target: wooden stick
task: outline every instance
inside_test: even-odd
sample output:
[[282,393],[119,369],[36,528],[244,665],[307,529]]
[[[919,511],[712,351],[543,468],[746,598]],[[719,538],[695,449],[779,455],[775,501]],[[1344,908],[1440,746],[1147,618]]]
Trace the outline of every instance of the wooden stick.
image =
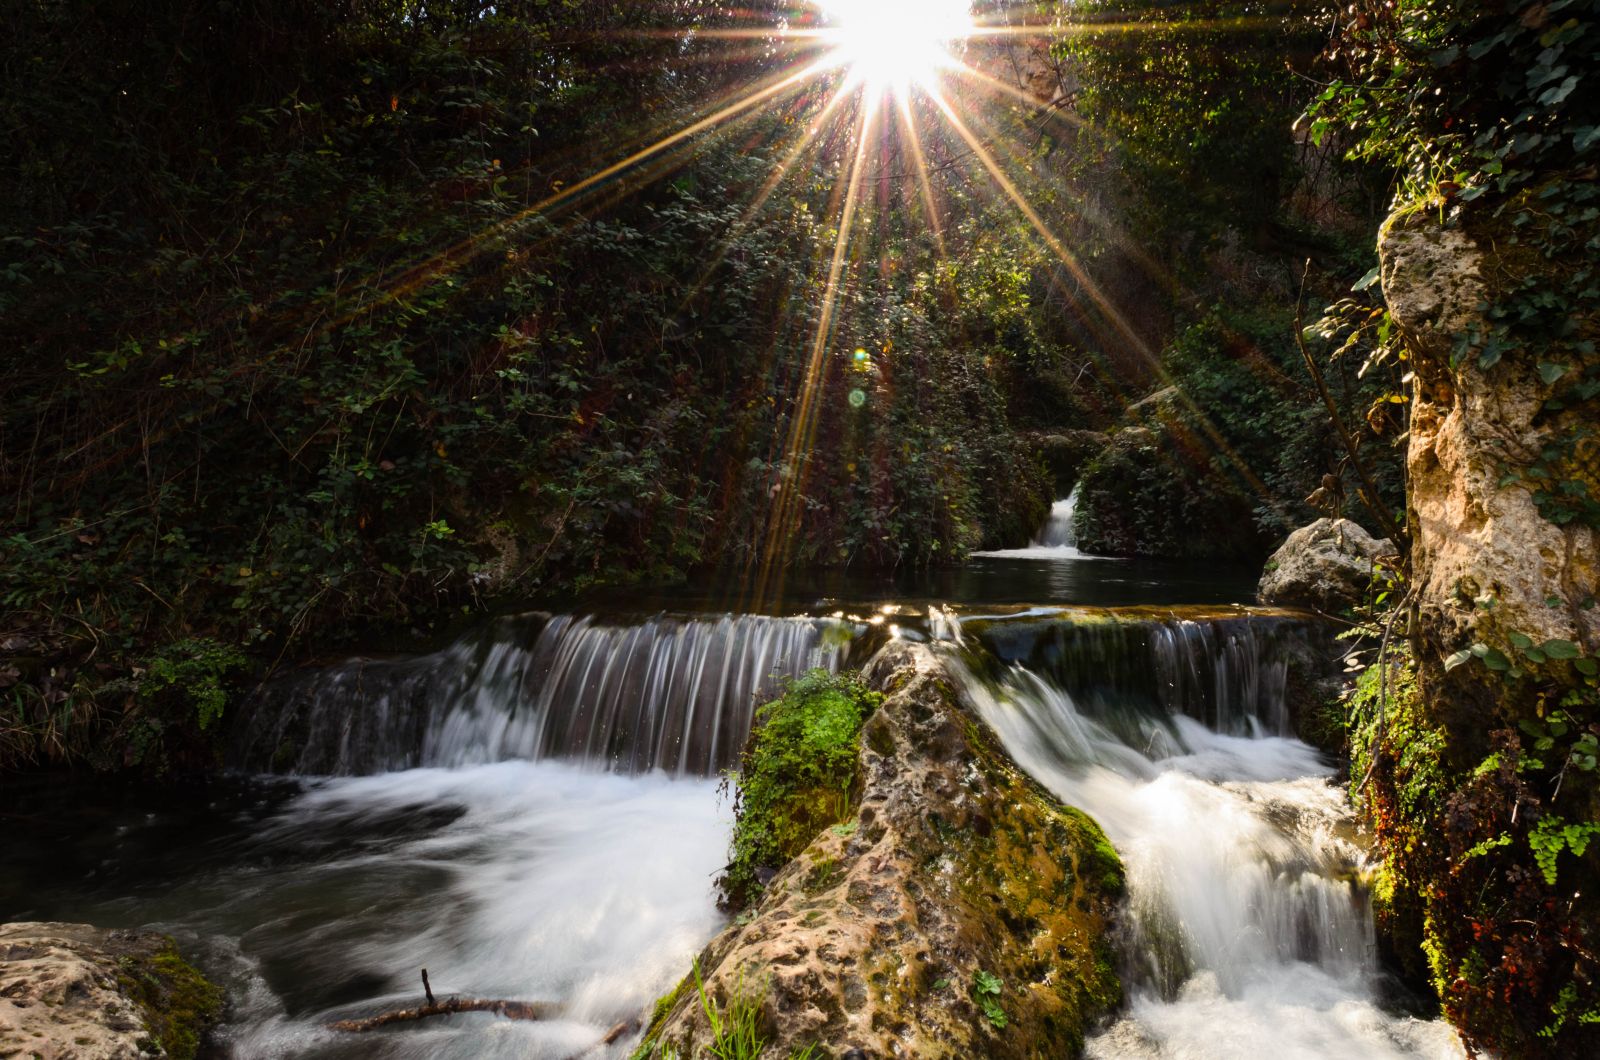
[[432,1006],[436,1004],[435,998],[432,992],[429,982],[428,973],[426,968],[421,968],[421,974],[422,982],[424,987],[427,1005]]
[[431,1002],[416,1008],[391,1010],[371,1017],[333,1022],[328,1025],[333,1030],[356,1033],[367,1032],[397,1023],[410,1022],[438,1016],[470,1012],[489,1012],[514,1020],[538,1020],[546,1018],[556,1011],[556,1006],[547,1003],[494,999],[449,998],[442,1002]]

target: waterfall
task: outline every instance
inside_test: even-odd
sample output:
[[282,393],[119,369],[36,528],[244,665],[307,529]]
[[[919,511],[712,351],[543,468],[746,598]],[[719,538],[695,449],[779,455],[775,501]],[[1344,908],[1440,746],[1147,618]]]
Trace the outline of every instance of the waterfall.
[[1126,863],[1129,894],[1123,946],[1130,1003],[1128,1015],[1088,1045],[1089,1056],[1118,1060],[1146,1057],[1461,1057],[1459,1044],[1449,1026],[1387,1013],[1363,873],[1367,855],[1352,839],[1349,804],[1318,751],[1287,735],[1281,665],[1285,644],[1272,630],[1222,623],[1167,622],[1082,636],[1057,627],[1025,638],[1012,630],[976,630],[983,649],[944,649],[969,700],[1021,767],[1063,799],[1097,819]]
[[1100,558],[1082,553],[1077,546],[1077,537],[1074,523],[1080,488],[1075,486],[1066,498],[1055,501],[1045,524],[1027,547],[1021,548],[973,552],[972,556],[981,558],[1071,560]]
[[1067,548],[1076,552],[1077,538],[1074,523],[1080,488],[1075,485],[1068,497],[1057,501],[1053,504],[1046,524],[1032,542],[1035,547],[1048,548]]
[[359,659],[281,677],[259,690],[231,755],[231,764],[245,770],[327,775],[366,774],[427,766],[456,767],[515,759],[572,758],[626,774],[661,769],[679,775],[710,775],[733,764],[749,733],[757,704],[779,691],[782,680],[815,667],[838,669],[854,628],[835,620],[754,616],[660,616],[631,622],[565,615],[506,618],[431,655],[398,659]]

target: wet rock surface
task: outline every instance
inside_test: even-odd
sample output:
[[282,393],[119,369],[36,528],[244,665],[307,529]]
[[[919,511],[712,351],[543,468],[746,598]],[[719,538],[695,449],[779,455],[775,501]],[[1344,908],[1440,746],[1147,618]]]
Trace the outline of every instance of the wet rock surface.
[[220,1014],[221,995],[178,956],[169,937],[145,932],[108,931],[83,924],[22,922],[0,925],[0,1057],[38,1058],[42,1060],[149,1060],[160,1057],[187,1058],[195,1055],[203,1031]]
[[1323,518],[1293,532],[1267,563],[1257,592],[1262,603],[1280,606],[1307,607],[1334,614],[1360,603],[1370,587],[1376,563],[1383,557],[1397,555],[1389,540],[1375,538],[1351,520]]
[[755,1005],[765,1056],[786,1058],[813,1045],[817,1056],[942,1058],[1068,1056],[1081,1052],[1084,1032],[1122,998],[1105,933],[1122,885],[1122,867],[1097,825],[1080,812],[1064,807],[1015,769],[986,728],[961,708],[935,653],[924,645],[895,645],[868,667],[868,682],[889,696],[863,729],[861,796],[853,818],[824,832],[772,880],[758,905],[714,940],[697,961],[706,999],[690,977],[658,1010],[642,1055],[667,1047],[684,1056],[701,1055],[714,1038],[703,1002],[724,1013],[736,997]]

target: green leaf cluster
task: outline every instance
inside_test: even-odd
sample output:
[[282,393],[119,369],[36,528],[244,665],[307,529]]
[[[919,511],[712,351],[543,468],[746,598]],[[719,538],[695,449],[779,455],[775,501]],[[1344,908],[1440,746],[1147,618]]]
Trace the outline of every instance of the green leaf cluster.
[[971,990],[971,996],[993,1028],[997,1030],[1004,1030],[1008,1023],[1008,1019],[1000,1003],[1003,984],[998,977],[984,970],[978,970],[974,975]]

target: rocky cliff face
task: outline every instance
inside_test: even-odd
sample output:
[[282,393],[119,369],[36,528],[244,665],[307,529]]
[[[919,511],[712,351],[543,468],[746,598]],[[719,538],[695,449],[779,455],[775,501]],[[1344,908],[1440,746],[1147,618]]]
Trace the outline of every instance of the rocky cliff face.
[[796,1055],[937,1058],[1071,1056],[1081,1050],[1085,1029],[1120,1000],[1120,985],[1111,963],[1105,928],[1123,884],[1120,862],[1093,821],[1059,803],[1016,770],[978,721],[960,708],[933,652],[921,645],[896,645],[879,657],[866,676],[889,696],[864,728],[861,758],[864,789],[855,817],[824,832],[769,883],[759,905],[710,944],[690,977],[660,1005],[640,1055],[702,1056],[736,1013],[766,1045],[762,1056],[788,1058]]
[[1385,226],[1380,242],[1384,294],[1412,357],[1415,378],[1408,458],[1412,578],[1417,594],[1425,673],[1452,653],[1476,642],[1502,640],[1514,630],[1539,643],[1554,639],[1600,647],[1600,608],[1582,606],[1600,590],[1600,540],[1592,529],[1576,524],[1557,526],[1540,515],[1528,486],[1505,481],[1510,470],[1534,461],[1551,438],[1578,428],[1577,413],[1551,415],[1545,407],[1557,388],[1540,377],[1538,355],[1506,358],[1489,370],[1451,364],[1459,338],[1481,328],[1483,307],[1495,284],[1506,284],[1506,263],[1464,227],[1444,228],[1424,214],[1398,215]]
[[1600,607],[1600,540],[1591,522],[1552,509],[1552,490],[1600,498],[1587,401],[1562,400],[1573,380],[1593,378],[1595,321],[1569,316],[1560,334],[1521,333],[1498,349],[1489,338],[1541,291],[1553,293],[1591,263],[1557,260],[1524,247],[1510,224],[1488,209],[1442,225],[1430,212],[1396,215],[1379,238],[1384,293],[1414,369],[1408,458],[1409,586],[1409,660],[1364,683],[1350,721],[1357,791],[1385,855],[1379,912],[1401,955],[1414,954],[1449,1015],[1474,1046],[1508,1058],[1600,1055],[1600,792],[1595,753],[1600,736]]

